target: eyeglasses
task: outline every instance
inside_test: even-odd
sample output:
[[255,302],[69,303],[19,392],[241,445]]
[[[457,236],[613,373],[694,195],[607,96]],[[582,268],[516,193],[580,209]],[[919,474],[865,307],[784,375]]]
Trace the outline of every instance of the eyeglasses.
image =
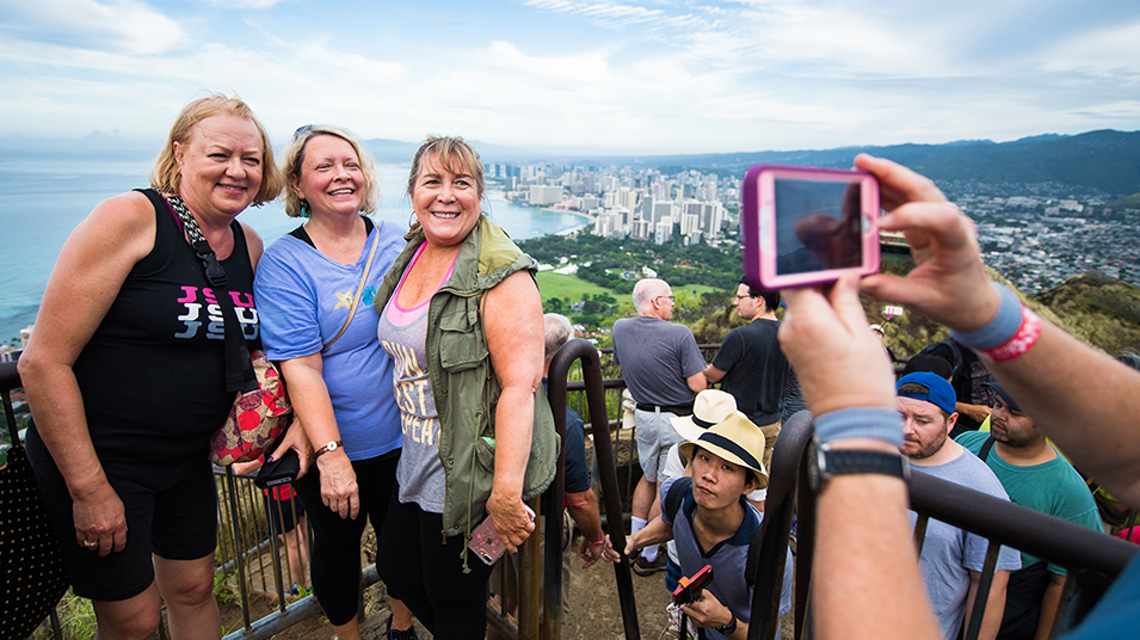
[[662,296],[657,296],[653,299],[656,301],[658,299],[662,298],[666,298],[672,302],[675,302],[675,296],[673,295],[660,295]]
[[295,141],[301,138],[311,132],[316,128],[316,125],[311,124],[307,124],[302,126],[297,129],[294,134],[293,139]]
[[748,298],[752,298],[753,296],[747,294],[743,295],[736,294],[735,297],[736,300],[742,300]]

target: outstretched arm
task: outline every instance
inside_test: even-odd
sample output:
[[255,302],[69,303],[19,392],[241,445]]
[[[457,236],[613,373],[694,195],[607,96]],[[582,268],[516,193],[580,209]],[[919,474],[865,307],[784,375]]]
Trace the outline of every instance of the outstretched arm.
[[601,557],[604,550],[604,533],[602,529],[599,507],[596,494],[591,488],[580,492],[569,492],[565,494],[566,507],[574,521],[583,534],[583,541],[579,551],[580,556],[585,562],[583,568],[587,568],[597,562]]
[[[825,577],[812,581],[813,621],[820,638],[941,638],[941,632],[926,597],[907,513],[908,503],[905,483],[901,479],[875,474],[840,475],[828,481],[818,497],[816,575]],[[896,415],[892,371],[880,344],[870,331],[859,299],[855,276],[847,276],[834,285],[828,295],[814,289],[785,291],[789,311],[779,332],[780,343],[799,376],[803,394],[818,424],[860,411],[873,411],[882,420],[880,432],[901,440],[901,424]],[[866,449],[898,454],[897,445],[886,439],[850,436],[850,429],[833,431],[828,442],[833,448]]]
[[[1039,341],[1024,355],[1004,362],[986,362],[987,369],[1033,420],[1079,467],[1128,504],[1140,507],[1140,440],[1134,416],[1140,415],[1140,373],[1094,350],[1043,319]],[[982,262],[973,223],[955,208],[928,179],[886,160],[860,155],[855,165],[880,177],[884,206],[891,212],[879,222],[882,229],[904,231],[917,265],[906,277],[875,275],[864,280],[862,290],[878,298],[902,304],[922,315],[963,333],[978,330],[994,319],[1000,306],[1000,295],[988,279]],[[1114,442],[1114,447],[1103,448],[1102,442]]]

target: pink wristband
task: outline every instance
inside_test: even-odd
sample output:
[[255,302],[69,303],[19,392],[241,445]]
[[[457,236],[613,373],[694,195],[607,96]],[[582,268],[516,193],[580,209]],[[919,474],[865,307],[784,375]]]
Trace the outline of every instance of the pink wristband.
[[1036,343],[1040,336],[1042,328],[1041,319],[1030,309],[1023,304],[1021,305],[1022,321],[1015,335],[1007,341],[993,348],[977,351],[979,355],[992,362],[1003,362],[1015,359],[1025,354]]

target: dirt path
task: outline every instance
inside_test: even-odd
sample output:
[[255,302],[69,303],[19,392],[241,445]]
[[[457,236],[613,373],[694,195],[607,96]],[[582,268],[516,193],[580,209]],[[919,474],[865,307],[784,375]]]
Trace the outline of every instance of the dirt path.
[[[617,592],[615,572],[612,565],[597,565],[586,570],[581,569],[581,562],[577,562],[572,568],[570,593],[571,615],[563,621],[562,636],[564,640],[620,639],[625,636]],[[665,608],[671,599],[664,585],[664,572],[647,577],[632,575],[641,637],[647,640],[656,640],[666,623]],[[387,601],[383,584],[368,588],[365,592],[366,618],[362,626],[362,633],[365,639],[383,639],[384,623],[388,616]],[[334,637],[333,629],[323,615],[295,626],[273,637],[282,640],[325,639]],[[229,632],[235,630],[242,625],[240,608],[233,603],[223,606],[223,619]],[[274,610],[277,600],[258,595],[255,599],[254,618],[266,615]],[[791,615],[784,617],[782,635],[783,640],[791,640]],[[428,640],[432,636],[417,623],[419,639]]]

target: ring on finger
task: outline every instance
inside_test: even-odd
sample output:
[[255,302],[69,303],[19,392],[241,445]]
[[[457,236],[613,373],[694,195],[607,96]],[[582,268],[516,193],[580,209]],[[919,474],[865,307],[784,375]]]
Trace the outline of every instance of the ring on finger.
[[97,546],[99,542],[95,541],[84,540],[83,545],[88,548],[92,548]]

